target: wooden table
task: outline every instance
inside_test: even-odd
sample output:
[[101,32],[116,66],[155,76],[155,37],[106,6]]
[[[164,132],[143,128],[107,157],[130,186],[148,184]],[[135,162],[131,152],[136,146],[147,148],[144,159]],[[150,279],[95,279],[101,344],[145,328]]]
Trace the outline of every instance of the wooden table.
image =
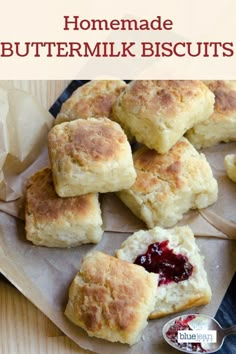
[[[77,353],[86,354],[91,353],[80,348],[68,338],[45,316],[31,303],[13,286],[2,278],[0,278],[0,354],[68,354]],[[49,108],[70,81],[1,81],[6,86],[19,88],[29,92],[36,96],[45,107]]]
[[1,279],[0,284],[0,354],[68,354],[77,353],[86,354],[91,353],[80,348],[67,337],[45,316],[31,303],[14,287],[12,285]]

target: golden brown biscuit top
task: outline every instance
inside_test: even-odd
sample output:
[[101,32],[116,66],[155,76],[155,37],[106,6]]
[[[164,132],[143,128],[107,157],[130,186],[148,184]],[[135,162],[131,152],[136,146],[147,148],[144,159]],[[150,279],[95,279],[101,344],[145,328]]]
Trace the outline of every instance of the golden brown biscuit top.
[[85,96],[91,94],[97,94],[113,92],[117,94],[120,93],[121,89],[127,86],[127,85],[124,81],[118,80],[93,80],[81,86],[75,91],[73,93],[74,96]]
[[145,114],[145,118],[155,119],[158,115],[158,119],[163,119],[167,117],[174,117],[186,104],[188,107],[192,100],[201,95],[203,90],[207,90],[206,86],[201,81],[191,80],[138,80],[132,82],[122,94],[122,102],[123,110],[135,114]]
[[236,113],[236,81],[234,80],[229,81],[221,80],[214,80],[210,81],[204,81],[204,82],[214,94],[215,96],[215,107],[214,105],[215,112],[225,115],[229,115],[233,113]]
[[63,113],[67,115],[68,119],[96,117],[111,117],[111,112],[113,104],[117,98],[127,85],[124,81],[118,80],[93,80],[80,87],[74,91],[72,95],[62,106],[61,110],[59,114]]
[[116,123],[108,119],[104,118],[99,119],[91,118],[87,120],[83,120],[79,119],[74,121],[57,125],[49,132],[49,145],[50,149],[55,149],[57,152],[57,159],[61,159],[66,155],[70,157],[73,162],[77,163],[81,166],[87,166],[90,160],[98,162],[115,160],[119,155],[123,153],[123,148],[127,143],[127,138],[120,126]]
[[153,288],[153,279],[149,278],[149,274],[141,267],[118,259],[109,255],[99,252],[94,252],[89,254],[84,258],[79,272],[72,283],[70,290],[70,298],[74,299],[75,304],[74,306],[75,312],[74,316],[80,319],[88,330],[92,332],[98,332],[104,325],[116,330],[127,330],[131,333],[137,322],[139,308],[145,300],[146,296],[149,296],[150,288]]
[[89,217],[95,208],[94,200],[94,196],[92,193],[76,197],[61,198],[55,193],[52,176],[51,169],[47,168],[39,171],[28,180],[26,188],[26,202],[27,200],[26,210],[27,214],[33,214],[38,221],[49,221],[56,220],[60,222],[61,215],[66,215],[68,220],[75,218],[82,218],[83,219]]
[[137,177],[132,189],[138,193],[142,193],[146,194],[158,190],[159,194],[158,198],[163,198],[168,197],[168,191],[173,190],[182,189],[187,183],[191,183],[191,180],[197,176],[200,170],[203,175],[205,172],[205,161],[199,158],[199,154],[185,138],[183,138],[177,142],[167,154],[158,154],[155,150],[151,150],[144,146],[140,148],[133,154],[134,164],[137,173]]
[[165,182],[158,177],[160,176],[155,176],[151,173],[138,170],[137,171],[137,177],[132,189],[135,193],[147,195],[153,192],[155,193],[158,192],[158,200],[161,201],[165,201],[168,197],[169,194],[170,196],[170,186],[167,180],[166,182]]

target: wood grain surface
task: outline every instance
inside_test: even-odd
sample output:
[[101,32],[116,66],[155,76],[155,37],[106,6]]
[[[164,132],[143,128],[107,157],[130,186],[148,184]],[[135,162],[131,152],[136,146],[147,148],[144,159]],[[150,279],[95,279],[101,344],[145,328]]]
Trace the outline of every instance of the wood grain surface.
[[[44,315],[31,303],[13,286],[0,276],[0,354],[69,354],[76,353],[87,354],[92,352],[81,349],[68,338]],[[49,108],[52,104],[66,87],[70,81],[61,81],[1,81],[1,84],[9,88],[18,88],[28,92],[37,97],[44,107]]]
[[69,354],[76,353],[87,354],[91,353],[80,348],[67,337],[45,316],[31,303],[14,287],[9,283],[1,279],[0,284],[0,354]]
[[40,103],[45,107],[49,109],[50,107],[60,95],[67,86],[71,80],[55,80],[57,81],[51,80],[47,81],[41,80],[24,80],[26,81],[19,80],[15,81],[11,80],[2,80],[0,84],[7,88],[15,88],[23,90],[30,93],[37,98]]

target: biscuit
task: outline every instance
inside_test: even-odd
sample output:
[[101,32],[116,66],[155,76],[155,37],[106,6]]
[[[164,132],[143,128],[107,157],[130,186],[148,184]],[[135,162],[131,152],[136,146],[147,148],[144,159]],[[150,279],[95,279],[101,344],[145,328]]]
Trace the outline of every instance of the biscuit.
[[213,113],[214,97],[213,93],[200,81],[153,80],[138,80],[131,83],[121,94],[113,105],[113,119],[120,123],[125,131],[129,131],[135,137],[138,142],[142,143],[151,149],[155,149],[158,153],[166,153],[184,134],[189,129],[195,124],[200,121],[204,121]]
[[[187,226],[183,226],[170,229],[165,229],[157,227],[147,231],[140,230],[125,240],[120,249],[115,252],[118,258],[132,263],[137,262],[142,264],[148,271],[155,272],[159,275],[158,287],[156,289],[157,294],[156,299],[155,309],[150,315],[151,319],[164,316],[196,306],[207,304],[211,299],[211,290],[207,279],[207,275],[204,267],[203,258],[200,254],[191,229]],[[148,247],[151,255],[146,254]],[[147,258],[149,264],[146,263]]]
[[204,122],[198,123],[191,129],[187,132],[186,136],[194,146],[198,149],[210,147],[222,142],[236,141],[236,80],[226,81],[221,80],[215,81],[203,81],[215,95],[215,100],[214,113],[206,120]]
[[134,164],[137,175],[136,181],[130,188],[117,193],[118,197],[125,203],[136,216],[145,222],[148,228],[152,228],[157,225],[164,227],[169,227],[175,225],[189,209],[199,209],[204,208],[212,204],[216,201],[218,192],[217,182],[213,176],[211,168],[204,155],[199,153],[188,141],[184,136],[176,143],[168,153],[164,154],[158,154],[155,150],[151,150],[144,146],[135,151],[133,155]]
[[101,239],[103,234],[101,212],[97,194],[89,194],[78,197],[68,198],[60,198],[56,193],[53,186],[52,174],[50,168],[46,168],[34,174],[28,181],[26,188],[26,205],[25,220],[26,238],[36,245],[51,247],[68,247],[77,246],[84,243],[98,243]]
[[126,136],[119,124],[106,118],[90,118],[86,120],[80,119],[59,124],[53,127],[49,133],[48,138],[48,143],[49,155],[51,163],[55,190],[62,197],[76,196],[93,192],[112,192],[127,188],[134,183],[136,176],[135,170],[133,164],[131,148],[129,144]]
[[232,181],[236,183],[236,154],[227,154],[224,159],[224,163],[226,170],[227,175]]
[[131,345],[135,343],[140,339],[143,330],[147,324],[147,319],[149,315],[154,309],[158,275],[153,273],[149,273],[142,267],[128,263],[106,254],[99,252],[93,252],[86,255],[81,264],[80,270],[73,280],[69,290],[69,299],[66,307],[65,314],[72,322],[85,330],[89,336],[101,338],[113,342],[119,342]]
[[106,117],[111,118],[112,106],[117,98],[127,85],[124,81],[120,80],[93,80],[81,86],[76,90],[75,90],[70,98],[64,102],[59,113],[56,118],[55,123],[56,124],[77,119],[82,118],[86,119],[92,117]]

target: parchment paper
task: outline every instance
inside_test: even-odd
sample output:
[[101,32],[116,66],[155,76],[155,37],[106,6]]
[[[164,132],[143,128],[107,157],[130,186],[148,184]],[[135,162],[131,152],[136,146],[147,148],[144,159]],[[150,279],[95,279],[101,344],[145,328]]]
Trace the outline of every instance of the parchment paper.
[[[2,142],[0,153],[2,167],[0,197],[2,201],[0,205],[0,265],[0,271],[31,301],[57,325],[61,330],[82,347],[103,354],[172,353],[176,352],[164,343],[161,333],[162,326],[173,316],[169,316],[162,319],[150,321],[140,342],[132,347],[126,345],[110,343],[106,341],[90,338],[81,329],[69,322],[63,314],[68,296],[68,288],[80,265],[81,260],[86,253],[95,249],[111,254],[116,250],[131,232],[145,227],[142,222],[136,219],[126,207],[111,194],[103,195],[103,216],[105,232],[101,242],[97,245],[85,245],[72,249],[54,249],[34,246],[26,240],[25,236],[23,216],[24,196],[24,189],[26,178],[35,171],[48,164],[46,141],[47,133],[52,124],[52,117],[27,94],[20,92],[2,93],[3,109],[0,101],[0,111],[4,113],[1,120],[0,142]],[[191,310],[211,315],[215,315],[236,268],[236,241],[225,239],[234,236],[230,231],[222,232],[222,225],[227,225],[231,221],[234,228],[235,216],[235,201],[236,185],[229,181],[225,174],[223,164],[223,156],[227,153],[235,151],[235,144],[224,144],[207,151],[207,157],[219,182],[219,201],[200,215],[196,210],[186,214],[181,223],[188,223],[197,236],[205,236],[196,239],[202,254],[206,256],[205,265],[213,294],[212,300],[209,305]],[[212,215],[216,217],[217,228],[211,225]],[[16,128],[12,128],[16,123]]]
[[12,89],[7,89],[0,85],[0,179],[0,209],[14,216],[23,217],[24,213],[23,206],[23,200],[25,183],[27,178],[37,170],[48,164],[47,143],[47,134],[53,123],[53,118],[48,111],[41,106],[32,96],[22,90]]

